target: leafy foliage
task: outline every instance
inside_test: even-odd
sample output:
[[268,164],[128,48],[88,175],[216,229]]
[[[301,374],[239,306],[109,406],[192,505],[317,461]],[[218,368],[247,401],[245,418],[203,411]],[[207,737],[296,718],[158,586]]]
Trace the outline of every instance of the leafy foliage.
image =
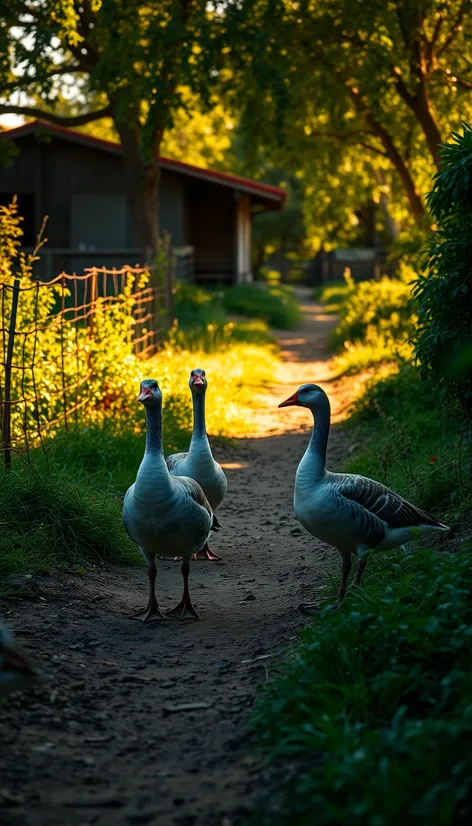
[[451,556],[419,551],[413,555],[393,554],[371,572],[368,589],[353,595],[342,612],[326,611],[315,625],[303,630],[300,641],[284,661],[278,676],[266,687],[255,710],[255,724],[261,747],[281,771],[283,792],[265,804],[253,822],[304,826],[316,822],[323,825],[344,823],[372,826],[395,826],[402,820],[419,824],[468,824],[472,811],[471,760],[467,743],[472,731],[472,709],[469,698],[472,675],[469,656],[472,615],[469,595],[472,582],[471,551]]
[[394,278],[384,276],[378,281],[372,280],[357,282],[348,274],[345,280],[346,288],[339,306],[340,320],[332,336],[332,345],[342,351],[335,361],[340,371],[354,373],[381,362],[395,362],[410,359],[412,354],[412,347],[409,341],[415,329],[416,317],[412,301],[412,291],[411,284],[415,277],[410,268],[402,265],[398,277]]
[[450,405],[453,400],[459,401],[468,416],[472,416],[472,170],[472,128],[465,124],[463,134],[454,134],[452,141],[441,151],[442,169],[435,179],[434,187],[427,201],[432,214],[440,226],[430,244],[424,270],[414,288],[418,309],[418,330],[415,342],[415,351],[423,375],[432,377],[441,390],[444,403]]
[[236,82],[232,79],[233,94],[246,102],[245,123],[247,130],[281,167],[302,170],[312,198],[307,199],[307,223],[326,235],[353,232],[358,207],[374,200],[381,206],[378,219],[382,233],[392,221],[404,221],[408,216],[422,226],[425,212],[423,198],[434,166],[441,137],[459,125],[465,110],[470,113],[470,64],[466,56],[471,23],[466,4],[459,0],[446,4],[438,0],[423,4],[406,0],[394,3],[346,3],[341,0],[310,0],[295,4],[284,0],[250,0],[234,5],[227,11],[238,19],[239,41],[233,52]]

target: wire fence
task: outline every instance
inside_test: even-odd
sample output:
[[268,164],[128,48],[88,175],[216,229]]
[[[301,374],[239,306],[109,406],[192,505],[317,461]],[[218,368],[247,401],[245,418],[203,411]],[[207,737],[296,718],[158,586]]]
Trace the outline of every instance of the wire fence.
[[52,280],[43,282],[20,276],[6,279],[0,285],[1,326],[0,381],[1,445],[6,470],[11,467],[12,452],[25,452],[43,442],[44,437],[53,435],[59,425],[66,429],[99,403],[105,407],[113,401],[113,389],[106,384],[111,372],[120,373],[120,360],[131,357],[145,359],[153,354],[173,318],[173,287],[171,267],[160,273],[137,267],[123,267],[122,269],[90,268],[80,275],[62,273]]

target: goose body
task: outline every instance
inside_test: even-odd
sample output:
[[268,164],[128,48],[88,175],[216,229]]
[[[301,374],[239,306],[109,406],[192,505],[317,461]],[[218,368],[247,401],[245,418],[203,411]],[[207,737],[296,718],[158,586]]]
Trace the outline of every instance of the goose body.
[[0,699],[13,692],[28,688],[32,683],[36,676],[25,654],[16,644],[11,633],[5,625],[0,623]]
[[162,395],[156,380],[143,380],[139,397],[146,410],[147,424],[145,453],[137,474],[136,480],[126,493],[123,506],[123,522],[128,535],[137,544],[147,563],[150,588],[148,605],[145,610],[137,613],[134,617],[147,621],[164,618],[155,598],[156,555],[171,557],[180,556],[183,561],[184,593],[181,603],[169,613],[184,618],[191,616],[197,617],[188,593],[189,562],[193,554],[205,547],[212,529],[217,530],[219,526],[211,507],[198,483],[187,477],[171,477],[162,452]]
[[[193,408],[193,431],[189,451],[185,453],[173,454],[167,458],[167,466],[172,476],[177,477],[188,477],[196,481],[201,487],[212,509],[215,510],[221,503],[227,491],[227,479],[222,469],[213,457],[206,430],[205,419],[205,397],[207,386],[205,371],[200,369],[191,370],[189,385],[192,394]],[[218,555],[214,554],[206,544],[196,555],[196,559],[221,559]]]
[[447,527],[430,514],[410,503],[398,494],[376,481],[360,475],[328,472],[325,467],[327,446],[330,424],[330,407],[328,398],[320,387],[311,384],[301,386],[296,393],[278,406],[283,407],[293,405],[304,406],[312,411],[315,421],[311,439],[296,472],[294,497],[294,507],[296,516],[301,525],[316,538],[337,548],[343,559],[343,576],[338,599],[340,605],[344,597],[353,554],[358,560],[355,584],[359,584],[369,551],[387,551],[436,531],[448,531]]

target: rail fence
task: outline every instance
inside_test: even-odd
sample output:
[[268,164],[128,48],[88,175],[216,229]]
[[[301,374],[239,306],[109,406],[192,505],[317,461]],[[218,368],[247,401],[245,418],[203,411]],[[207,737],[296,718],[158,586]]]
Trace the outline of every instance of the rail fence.
[[118,270],[89,267],[82,276],[62,273],[52,280],[43,282],[21,276],[0,279],[1,328],[0,379],[1,447],[6,470],[10,468],[12,452],[24,452],[43,443],[44,436],[53,436],[59,425],[65,428],[86,418],[88,410],[112,405],[117,391],[108,383],[111,372],[119,376],[122,363],[134,358],[145,359],[154,353],[173,317],[173,288],[171,268],[163,276],[140,267],[124,267]]

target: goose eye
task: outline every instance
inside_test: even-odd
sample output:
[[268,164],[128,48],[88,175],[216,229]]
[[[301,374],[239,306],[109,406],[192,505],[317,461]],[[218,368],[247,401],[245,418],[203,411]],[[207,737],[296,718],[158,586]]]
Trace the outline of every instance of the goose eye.
[[153,390],[154,389],[157,389],[158,385],[157,386],[157,382],[153,382],[151,386]]

